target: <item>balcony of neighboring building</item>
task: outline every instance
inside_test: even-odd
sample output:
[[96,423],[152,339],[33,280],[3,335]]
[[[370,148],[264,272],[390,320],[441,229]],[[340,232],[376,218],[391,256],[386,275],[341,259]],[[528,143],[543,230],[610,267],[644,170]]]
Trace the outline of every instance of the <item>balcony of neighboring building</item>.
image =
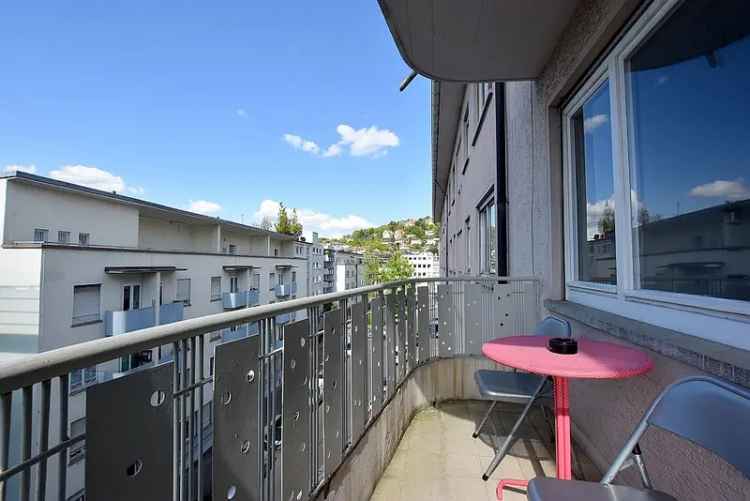
[[287,282],[279,283],[273,287],[274,293],[277,298],[285,298],[297,294],[297,282]]
[[258,289],[250,289],[248,290],[233,292],[224,292],[222,296],[222,302],[224,310],[229,310],[247,307],[257,306],[260,302],[260,297]]
[[174,303],[162,304],[158,306],[158,311],[154,306],[124,310],[106,311],[104,319],[105,331],[105,336],[113,336],[139,330],[158,325],[165,325],[183,320],[184,306],[183,302],[176,302]]

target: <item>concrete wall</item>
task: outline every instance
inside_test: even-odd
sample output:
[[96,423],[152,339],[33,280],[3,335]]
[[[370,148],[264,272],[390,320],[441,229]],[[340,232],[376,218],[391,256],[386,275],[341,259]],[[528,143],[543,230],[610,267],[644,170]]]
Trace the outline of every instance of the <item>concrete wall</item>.
[[149,249],[174,251],[179,250],[197,252],[217,252],[217,238],[216,225],[199,225],[142,216],[140,216],[138,247],[142,249]]
[[70,231],[70,241],[77,244],[79,232],[90,233],[90,245],[102,245],[124,247],[136,247],[138,243],[138,227],[139,219],[137,209],[66,191],[47,189],[26,183],[6,181],[6,209],[4,221],[4,243],[19,241],[33,241],[35,228],[49,229],[49,241],[57,241],[58,231]]
[[42,249],[0,249],[0,363],[6,363],[17,359],[28,353],[37,353],[39,344],[40,291],[42,260]]

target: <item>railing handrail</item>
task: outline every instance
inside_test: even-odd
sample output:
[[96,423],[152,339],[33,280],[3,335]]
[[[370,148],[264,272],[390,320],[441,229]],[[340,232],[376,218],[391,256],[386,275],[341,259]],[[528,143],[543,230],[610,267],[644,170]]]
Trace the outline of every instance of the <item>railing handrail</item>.
[[345,291],[305,297],[277,303],[213,314],[133,331],[123,335],[97,339],[31,355],[23,359],[0,366],[0,394],[5,394],[33,384],[67,374],[73,370],[106,362],[135,352],[147,350],[166,345],[195,336],[223,329],[234,325],[248,323],[282,314],[372,293],[388,290],[409,284],[420,284],[440,282],[477,281],[508,282],[527,281],[540,282],[539,277],[529,276],[507,277],[479,276],[455,276],[416,278],[356,288]]

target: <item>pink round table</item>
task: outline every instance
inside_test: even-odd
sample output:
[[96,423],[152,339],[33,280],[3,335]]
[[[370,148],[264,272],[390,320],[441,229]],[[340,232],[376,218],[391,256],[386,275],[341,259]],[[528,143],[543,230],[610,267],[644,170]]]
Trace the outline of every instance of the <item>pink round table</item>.
[[[648,355],[642,351],[613,343],[578,339],[578,353],[571,355],[561,355],[550,352],[547,348],[548,336],[527,335],[501,338],[485,343],[482,349],[484,355],[495,362],[536,374],[551,376],[554,382],[554,401],[556,425],[556,455],[557,477],[561,479],[571,479],[571,447],[568,378],[601,379],[618,379],[631,377],[643,374],[651,370],[652,362]],[[506,480],[505,485],[518,485],[520,482]],[[500,493],[503,483],[497,488]]]

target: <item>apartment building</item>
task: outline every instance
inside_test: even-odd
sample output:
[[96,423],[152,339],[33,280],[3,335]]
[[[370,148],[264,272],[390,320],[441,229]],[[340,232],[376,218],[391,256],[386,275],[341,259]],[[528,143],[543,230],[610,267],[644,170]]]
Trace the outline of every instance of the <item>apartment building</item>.
[[[297,241],[294,237],[119,195],[20,172],[0,180],[0,364],[32,354],[110,336],[120,336],[139,329],[255,305],[273,303],[307,295],[308,255],[313,244]],[[70,434],[85,430],[85,387],[116,377],[130,370],[172,357],[171,346],[133,354],[118,361],[70,374]],[[80,444],[69,451],[68,493],[71,499],[83,499],[83,458],[86,448]],[[204,372],[213,373],[213,348],[217,343],[257,333],[257,325],[245,325],[214,333],[206,339]],[[204,427],[211,424],[211,392],[205,391]],[[276,317],[277,326],[291,320],[291,314]]]
[[427,252],[420,252],[422,253],[405,254],[404,257],[409,261],[413,268],[412,278],[433,277],[439,276],[440,272],[439,257],[435,254]]
[[307,259],[308,272],[307,274],[308,286],[307,288],[309,296],[316,296],[324,293],[325,286],[324,277],[324,248],[319,240],[319,236],[317,232],[312,232],[312,241],[307,249],[308,254]]
[[338,292],[351,289],[365,285],[366,279],[364,260],[364,256],[361,254],[331,247],[326,247],[323,252],[323,293]]
[[[385,17],[402,56],[413,69],[432,79],[433,217],[441,222],[440,261],[444,274],[531,275],[542,278],[545,313],[563,316],[573,321],[574,335],[633,344],[649,350],[656,364],[653,373],[611,390],[612,385],[582,381],[571,386],[576,439],[603,472],[653,396],[680,376],[707,373],[750,387],[750,342],[746,332],[750,318],[750,188],[747,73],[750,62],[750,13],[747,2],[654,0],[552,2],[543,11],[518,1],[513,9],[503,3],[468,2],[459,6],[435,3],[415,8],[381,0]],[[704,455],[685,451],[674,439],[665,438],[647,445],[662,464],[651,470],[652,482],[680,499],[738,498],[745,482]],[[688,486],[675,471],[689,471],[693,477]],[[716,484],[734,487],[722,493],[711,490]]]

